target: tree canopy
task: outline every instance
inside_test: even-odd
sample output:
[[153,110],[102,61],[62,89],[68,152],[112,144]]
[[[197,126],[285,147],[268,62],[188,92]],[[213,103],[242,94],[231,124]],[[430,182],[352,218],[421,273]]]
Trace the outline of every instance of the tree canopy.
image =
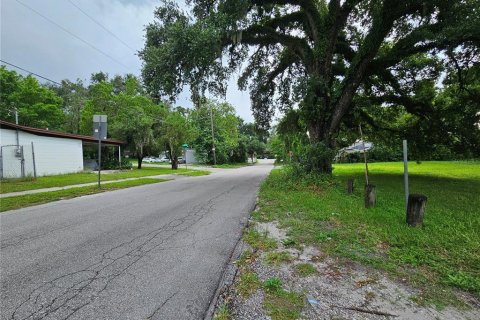
[[[365,0],[188,0],[189,12],[184,12],[172,1],[164,1],[155,12],[156,20],[147,27],[145,48],[139,54],[144,61],[143,76],[148,92],[157,97],[176,97],[186,84],[190,85],[194,102],[207,90],[218,95],[224,95],[226,91],[226,80],[243,67],[239,82],[240,89],[250,88],[253,113],[259,126],[267,127],[276,109],[282,111],[297,108],[308,133],[309,142],[313,147],[326,152],[335,147],[337,135],[342,126],[353,128],[358,122],[370,120],[371,100],[385,108],[399,106],[412,115],[425,118],[431,111],[430,98],[442,70],[435,65],[446,66],[470,59],[478,63],[478,49],[480,42],[480,0],[431,0],[425,1]],[[319,157],[319,162],[310,166],[313,171],[331,172],[331,161],[326,157]]]
[[24,125],[42,128],[48,128],[52,130],[59,130],[63,129],[64,121],[64,115],[62,105],[62,99],[53,91],[43,86],[32,76],[23,77],[14,71],[10,71],[1,65],[0,70],[0,118],[11,122],[15,122],[15,110],[18,110],[19,120],[19,124]]

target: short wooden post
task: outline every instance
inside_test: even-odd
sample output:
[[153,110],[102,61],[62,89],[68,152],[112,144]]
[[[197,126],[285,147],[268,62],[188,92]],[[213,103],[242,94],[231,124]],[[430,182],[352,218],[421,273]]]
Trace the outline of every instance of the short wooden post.
[[352,179],[348,179],[347,182],[347,192],[348,194],[352,194],[354,191],[354,180]]
[[376,189],[375,185],[369,184],[368,183],[365,187],[365,207],[368,208],[374,207],[376,204]]
[[422,226],[423,222],[424,212],[427,200],[426,196],[418,194],[410,194],[408,198],[407,213],[406,220],[407,224],[413,227]]

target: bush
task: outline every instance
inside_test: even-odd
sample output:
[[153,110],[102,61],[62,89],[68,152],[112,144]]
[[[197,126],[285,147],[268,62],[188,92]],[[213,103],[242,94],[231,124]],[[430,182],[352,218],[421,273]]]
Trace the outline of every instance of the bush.
[[335,154],[334,150],[330,148],[323,143],[317,143],[313,144],[307,144],[300,147],[297,155],[292,158],[292,168],[299,173],[325,173],[327,168],[326,167],[327,164],[331,164]]
[[109,159],[102,160],[102,169],[105,170],[130,170],[132,167],[132,163],[126,158],[122,158],[122,161],[119,163],[118,159],[113,158],[109,158]]

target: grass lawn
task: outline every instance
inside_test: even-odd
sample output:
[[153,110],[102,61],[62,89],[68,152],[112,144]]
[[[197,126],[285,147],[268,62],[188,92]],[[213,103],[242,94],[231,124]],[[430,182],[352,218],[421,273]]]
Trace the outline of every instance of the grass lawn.
[[[420,164],[411,161],[409,165],[410,177],[410,192],[424,194],[428,197],[423,228],[411,228],[406,225],[403,188],[403,163],[373,163],[369,165],[371,183],[377,186],[377,207],[365,210],[363,196],[364,174],[362,164],[335,164],[334,177],[323,181],[307,179],[291,179],[284,169],[275,169],[261,187],[259,205],[260,209],[254,213],[254,219],[261,221],[278,220],[281,226],[288,229],[288,235],[297,243],[314,244],[327,254],[355,260],[386,271],[393,276],[406,281],[423,290],[414,300],[419,303],[433,303],[439,306],[446,304],[458,304],[452,289],[458,288],[480,296],[480,162],[424,162]],[[355,179],[355,192],[351,196],[346,193],[346,181],[349,177]]]
[[[98,178],[97,174],[88,172],[60,175],[39,177],[35,180],[28,181],[22,180],[13,180],[1,181],[0,186],[0,193],[6,193],[29,190],[53,187],[60,187],[70,185],[96,182]],[[133,178],[167,174],[178,174],[191,172],[192,171],[181,168],[177,170],[171,170],[170,168],[158,167],[144,167],[140,170],[136,169],[128,170],[116,173],[102,174],[102,181],[109,181],[129,178]]]
[[100,189],[96,186],[91,186],[74,188],[56,191],[19,196],[4,198],[0,199],[0,212],[46,203],[61,200],[108,191],[155,183],[166,181],[168,180],[165,179],[141,178],[143,179],[125,181],[107,184],[103,185]]

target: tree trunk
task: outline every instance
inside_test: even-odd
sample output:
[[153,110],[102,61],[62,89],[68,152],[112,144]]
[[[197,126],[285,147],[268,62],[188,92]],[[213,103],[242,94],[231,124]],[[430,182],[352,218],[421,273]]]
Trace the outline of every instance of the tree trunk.
[[426,196],[418,194],[410,194],[408,198],[407,211],[407,215],[406,220],[407,224],[413,227],[422,226],[423,222],[424,212],[426,204],[427,198]]
[[171,158],[171,169],[173,170],[177,170],[178,168],[178,158],[179,157],[175,156]]
[[309,127],[309,133],[310,143],[312,147],[316,146],[319,150],[313,151],[315,153],[311,155],[308,161],[312,161],[317,162],[310,165],[319,173],[326,174],[332,174],[333,169],[332,165],[334,156],[334,149],[333,140],[326,130],[325,131],[326,124],[321,125],[316,121],[311,121]]
[[137,156],[137,168],[140,169],[142,168],[142,164],[143,156]]

